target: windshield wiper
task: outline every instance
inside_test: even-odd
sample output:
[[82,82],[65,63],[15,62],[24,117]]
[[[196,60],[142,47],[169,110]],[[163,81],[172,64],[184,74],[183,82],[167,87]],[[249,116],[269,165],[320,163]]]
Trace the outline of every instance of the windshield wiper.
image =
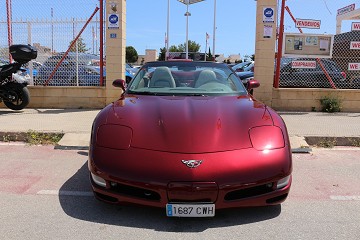
[[186,96],[197,96],[205,97],[209,96],[201,93],[189,93],[191,94],[186,94]]
[[134,91],[129,91],[126,93],[131,94],[146,95],[158,95],[158,94],[157,92],[143,91],[138,91],[140,92]]

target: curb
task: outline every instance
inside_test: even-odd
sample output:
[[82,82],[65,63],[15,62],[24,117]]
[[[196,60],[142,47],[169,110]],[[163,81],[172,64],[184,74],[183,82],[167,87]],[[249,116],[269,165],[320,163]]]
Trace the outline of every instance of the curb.
[[[292,153],[310,153],[313,147],[331,148],[335,146],[339,146],[360,147],[360,137],[336,137],[322,136],[324,137],[316,136],[308,136],[304,137],[300,136],[290,136],[291,148]],[[54,149],[63,150],[89,150],[90,133],[65,133],[61,139],[58,143],[54,145]],[[28,132],[0,132],[0,142],[28,142]],[[40,132],[46,134],[54,134],[54,132]]]

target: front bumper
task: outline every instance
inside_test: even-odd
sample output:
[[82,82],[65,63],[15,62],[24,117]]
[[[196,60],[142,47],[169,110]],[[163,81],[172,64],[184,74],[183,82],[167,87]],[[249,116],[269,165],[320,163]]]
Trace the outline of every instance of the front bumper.
[[[254,149],[246,149],[220,153],[194,154],[176,154],[175,160],[171,161],[174,157],[174,153],[168,153],[137,149],[123,150],[116,150],[97,147],[91,151],[89,159],[89,168],[91,173],[105,180],[105,184],[102,186],[94,182],[94,178],[90,176],[93,191],[97,198],[108,203],[121,204],[134,204],[165,208],[167,203],[191,202],[214,203],[217,209],[252,206],[263,206],[279,204],[286,199],[290,190],[292,179],[290,179],[278,189],[278,181],[292,174],[291,154],[286,148],[267,151],[266,155]],[[196,169],[191,169],[182,164],[175,166],[174,162],[178,163],[177,159],[202,159],[206,163]],[[215,161],[221,161],[222,165],[217,165]],[[149,161],[148,156],[153,156]],[[133,151],[129,155],[127,151]]]

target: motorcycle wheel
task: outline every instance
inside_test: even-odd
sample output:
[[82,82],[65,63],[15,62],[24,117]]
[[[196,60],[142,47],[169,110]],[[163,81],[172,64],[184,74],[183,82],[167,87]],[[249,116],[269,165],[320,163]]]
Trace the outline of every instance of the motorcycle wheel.
[[10,109],[15,110],[21,110],[27,106],[29,104],[30,100],[30,95],[29,91],[26,86],[23,85],[18,83],[12,83],[7,86],[9,93],[10,94],[14,96],[14,100],[13,101],[9,101],[3,100],[5,105]]

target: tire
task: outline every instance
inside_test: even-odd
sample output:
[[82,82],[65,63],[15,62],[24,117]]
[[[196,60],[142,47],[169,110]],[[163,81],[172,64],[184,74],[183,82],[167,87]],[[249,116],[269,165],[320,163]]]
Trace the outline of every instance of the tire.
[[21,110],[23,109],[29,104],[30,100],[30,95],[29,91],[26,86],[23,85],[19,83],[10,83],[8,84],[7,84],[6,88],[9,92],[9,93],[15,97],[15,100],[13,101],[3,100],[5,105],[10,109],[15,110]]

